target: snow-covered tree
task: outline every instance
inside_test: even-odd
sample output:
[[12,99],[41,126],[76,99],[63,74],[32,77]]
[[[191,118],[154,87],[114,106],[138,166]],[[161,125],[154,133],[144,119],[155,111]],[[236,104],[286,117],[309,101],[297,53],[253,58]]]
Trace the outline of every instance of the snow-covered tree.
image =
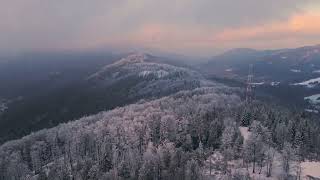
[[296,153],[291,144],[287,142],[285,142],[282,151],[282,164],[283,176],[286,178],[288,178],[290,174],[290,170],[291,170],[293,164],[292,163],[295,159],[296,161]]

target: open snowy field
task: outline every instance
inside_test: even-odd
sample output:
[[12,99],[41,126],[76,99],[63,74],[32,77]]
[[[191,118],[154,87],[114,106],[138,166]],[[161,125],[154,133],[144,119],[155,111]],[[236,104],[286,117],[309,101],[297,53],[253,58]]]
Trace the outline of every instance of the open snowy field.
[[320,94],[317,94],[303,98],[313,104],[317,104],[320,103]]
[[307,88],[312,88],[316,85],[319,84],[320,80],[320,78],[313,78],[315,79],[311,79],[303,82],[293,84],[293,85],[304,86],[309,87]]

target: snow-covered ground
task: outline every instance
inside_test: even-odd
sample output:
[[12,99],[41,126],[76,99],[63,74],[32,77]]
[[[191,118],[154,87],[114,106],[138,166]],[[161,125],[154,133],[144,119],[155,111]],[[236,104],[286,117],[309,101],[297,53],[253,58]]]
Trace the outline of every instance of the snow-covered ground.
[[169,72],[163,70],[160,70],[156,71],[143,71],[139,73],[139,76],[142,77],[147,77],[151,75],[157,77],[157,78],[161,78],[165,77],[169,75]]
[[244,127],[240,126],[239,128],[240,132],[244,139],[244,141],[248,140],[249,137],[251,133],[250,133],[248,129],[250,129],[248,127]]
[[7,110],[8,108],[7,104],[8,104],[7,100],[3,99],[0,99],[0,113],[1,113]]
[[[281,162],[279,161],[280,157],[280,153],[276,153],[275,158],[274,156],[273,168],[271,177],[266,177],[266,169],[265,165],[261,170],[261,173],[259,173],[261,168],[257,167],[256,169],[256,173],[252,173],[252,164],[249,165],[248,168],[243,164],[243,160],[241,159],[229,161],[227,162],[227,166],[228,172],[233,174],[237,172],[244,175],[245,174],[249,175],[252,179],[267,180],[278,180],[281,173]],[[221,168],[221,166],[223,162],[223,156],[219,151],[215,151],[206,161],[206,167],[204,170],[204,174],[212,179],[225,179],[224,174],[225,173],[218,169]],[[246,136],[248,132],[246,128],[241,127],[241,129],[244,133]],[[210,166],[211,168],[211,177],[210,174]]]
[[254,83],[250,83],[251,85],[256,86],[264,85],[266,83],[264,82],[256,82]]
[[[249,175],[252,179],[267,180],[276,180],[281,179],[283,173],[282,168],[282,160],[281,162],[282,156],[278,151],[274,150],[274,156],[272,166],[273,166],[271,174],[271,177],[266,177],[267,169],[266,165],[263,166],[260,173],[260,169],[257,165],[256,169],[256,173],[252,173],[252,164],[249,164],[248,168],[244,166],[242,159],[233,160],[227,162],[227,166],[228,172],[233,174],[238,172],[239,173],[245,175],[245,174]],[[205,163],[205,169],[203,170],[205,175],[210,179],[225,179],[225,174],[220,169],[224,159],[222,153],[216,150],[211,156],[209,156]],[[306,161],[299,164],[298,162],[292,161],[290,167],[290,174],[296,176],[299,169],[301,170],[301,176],[300,174],[302,180],[308,179],[308,177],[320,178],[320,162],[314,162]],[[241,127],[240,125],[239,129],[244,139],[244,142],[247,141],[251,133],[248,129],[248,127]]]
[[310,109],[305,109],[306,112],[312,113],[316,113],[316,114],[320,112],[318,110]]
[[[275,152],[275,155],[273,161],[273,165],[271,177],[267,177],[266,174],[267,167],[263,166],[260,174],[260,168],[256,166],[256,173],[252,173],[252,164],[248,165],[248,170],[243,164],[243,160],[241,159],[229,161],[227,163],[228,168],[227,168],[229,172],[234,173],[236,172],[249,175],[252,179],[267,180],[276,180],[281,179],[282,173],[283,173],[282,168],[281,155],[279,152]],[[309,180],[308,177],[320,178],[320,162],[315,162],[305,161],[300,164],[296,162],[291,162],[290,169],[290,175],[296,176],[299,169],[301,170],[300,178],[303,180]],[[209,177],[213,179],[223,179],[224,173],[219,168],[223,160],[223,155],[219,151],[215,151],[205,162],[206,165],[204,170],[204,174]],[[245,128],[241,128],[245,132],[246,132]],[[211,166],[211,171],[209,170]],[[217,168],[218,166],[218,169],[214,169]]]
[[151,76],[158,79],[165,78],[171,75],[177,77],[203,79],[202,75],[199,73],[183,67],[180,67],[168,64],[155,61],[147,54],[142,54],[136,53],[138,54],[132,54],[115,62],[115,63],[107,65],[102,68],[97,72],[91,75],[87,78],[88,80],[101,79],[112,81],[110,80],[116,80],[130,76],[138,76],[143,78]]
[[277,86],[281,83],[279,82],[271,82],[270,85],[273,86]]
[[5,105],[7,104],[0,104],[0,113],[1,113],[8,109],[9,108]]
[[19,101],[22,101],[23,99],[23,97],[22,96],[18,96],[18,97],[11,99],[5,99],[0,97],[0,114],[4,112],[9,109],[9,105],[12,103]]
[[231,68],[224,70],[227,72],[232,72],[234,70]]
[[294,69],[290,69],[290,71],[296,73],[300,73],[301,71],[302,70]]
[[316,86],[316,85],[320,83],[320,77],[318,78],[311,79],[303,82],[298,83],[294,83],[293,85],[304,86],[311,88]]
[[306,161],[301,163],[302,173],[303,178],[306,178],[306,176],[311,176],[316,178],[320,178],[320,162],[314,162]]
[[320,94],[316,94],[311,96],[305,97],[304,96],[304,100],[306,100],[313,104],[317,104],[320,103]]

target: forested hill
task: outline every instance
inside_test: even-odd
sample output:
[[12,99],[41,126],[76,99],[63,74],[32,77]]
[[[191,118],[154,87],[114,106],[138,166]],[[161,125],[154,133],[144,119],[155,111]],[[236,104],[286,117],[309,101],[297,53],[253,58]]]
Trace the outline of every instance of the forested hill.
[[[246,169],[258,173],[258,166],[263,176],[270,176],[276,179],[281,176],[282,178],[295,177],[292,173],[293,162],[309,159],[315,160],[320,158],[320,136],[319,123],[298,113],[292,113],[278,107],[270,106],[257,102],[247,106],[230,88],[221,86],[183,91],[160,99],[148,102],[141,101],[134,104],[80,119],[76,121],[60,125],[54,128],[40,131],[15,141],[8,142],[0,147],[0,180],[15,179],[125,179],[213,179],[219,178],[248,179],[253,176]],[[282,160],[281,173],[276,174],[272,169],[276,165],[275,153],[269,152],[278,152]],[[221,160],[211,161],[212,155],[221,153]],[[242,166],[236,167],[228,162],[241,160]],[[239,130],[249,126],[249,130],[245,134]]]
[[[199,73],[188,68],[179,66],[174,60],[138,53],[127,55],[115,60],[115,57],[102,56],[97,60],[90,56],[88,57],[87,61],[81,59],[77,61],[64,56],[59,59],[67,59],[65,64],[55,59],[49,62],[43,61],[31,61],[24,62],[28,68],[27,70],[32,72],[32,76],[23,76],[24,68],[14,63],[10,66],[13,70],[0,73],[0,81],[1,85],[0,90],[0,144],[8,140],[19,138],[32,132],[47,128],[53,127],[61,123],[81,118],[86,115],[92,114],[137,102],[141,99],[153,99],[166,96],[177,92],[181,90],[190,90],[207,84],[207,82]],[[11,82],[28,84],[28,86],[33,87],[29,95],[27,94],[14,93],[13,98],[9,97],[2,103],[1,95],[4,94],[3,87],[8,87],[8,91],[14,92],[25,88],[10,86]],[[54,78],[45,79],[48,75],[46,70],[54,72]],[[12,76],[16,76],[15,72],[19,72],[19,78],[12,80]],[[47,80],[40,81],[42,78]],[[32,67],[36,69],[33,72]],[[52,62],[60,62],[55,64]]]

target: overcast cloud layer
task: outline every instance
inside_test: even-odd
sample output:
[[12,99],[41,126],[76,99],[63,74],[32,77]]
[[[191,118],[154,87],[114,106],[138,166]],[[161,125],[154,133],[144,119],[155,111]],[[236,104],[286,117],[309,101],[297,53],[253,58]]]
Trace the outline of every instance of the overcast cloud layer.
[[319,0],[195,0],[0,0],[0,52],[22,52],[32,50],[43,50],[90,49],[106,47],[129,49],[145,48],[187,54],[208,54],[235,47],[272,48],[289,47],[317,43],[320,39],[320,9]]

